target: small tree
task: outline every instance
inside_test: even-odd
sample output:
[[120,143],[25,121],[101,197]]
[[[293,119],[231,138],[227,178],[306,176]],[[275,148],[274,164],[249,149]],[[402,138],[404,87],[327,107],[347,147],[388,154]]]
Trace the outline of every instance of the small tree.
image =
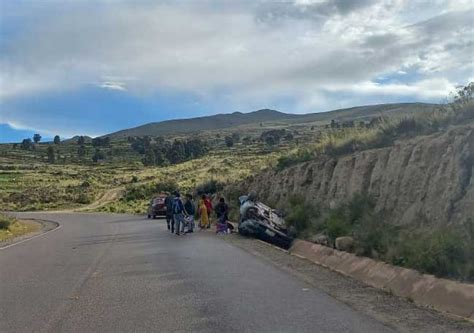
[[92,160],[95,164],[96,163],[100,160],[101,160],[105,159],[105,155],[104,154],[100,149],[96,149],[94,155],[92,156]]
[[58,135],[57,134],[54,138],[53,142],[57,145],[60,144],[61,140],[60,141],[60,136]]
[[110,144],[110,139],[109,137],[101,138],[102,137],[99,137],[92,139],[92,144],[94,147],[109,146]]
[[463,105],[471,103],[474,99],[474,82],[471,82],[467,85],[458,87],[454,97],[454,101],[455,103]]
[[34,133],[33,140],[35,143],[39,143],[40,142],[42,137],[41,136],[40,134],[36,133],[35,135]]
[[232,138],[235,143],[240,141],[240,134],[236,132],[234,133],[232,133]]
[[83,159],[86,153],[86,150],[84,145],[80,145],[77,152],[79,158],[82,159]]
[[84,136],[79,136],[77,140],[77,144],[81,146],[85,144],[85,140]]
[[144,158],[143,156],[142,161],[143,165],[148,166],[154,165],[156,161],[156,157],[154,152],[153,149],[148,149],[145,153]]
[[55,154],[53,146],[48,146],[47,150],[47,154],[48,162],[50,163],[54,163],[55,161]]
[[234,139],[230,136],[226,136],[225,138],[225,142],[227,146],[228,147],[232,147],[234,144]]
[[32,140],[29,138],[25,139],[24,139],[21,144],[21,149],[26,150],[32,149],[31,148],[32,144]]
[[293,134],[290,132],[289,132],[284,136],[285,140],[290,141],[292,141],[294,138]]

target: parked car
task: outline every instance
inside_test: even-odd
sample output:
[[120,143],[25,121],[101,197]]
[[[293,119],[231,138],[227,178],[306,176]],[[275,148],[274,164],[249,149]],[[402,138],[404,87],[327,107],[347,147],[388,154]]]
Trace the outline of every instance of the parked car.
[[150,202],[147,214],[148,218],[152,218],[154,219],[159,216],[166,216],[166,209],[165,200],[167,195],[165,194],[160,194],[152,199]]

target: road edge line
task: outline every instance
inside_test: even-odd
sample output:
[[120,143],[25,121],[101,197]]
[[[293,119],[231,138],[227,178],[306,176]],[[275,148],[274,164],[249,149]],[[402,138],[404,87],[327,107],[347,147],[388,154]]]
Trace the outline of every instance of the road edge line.
[[15,242],[12,243],[4,246],[0,246],[0,251],[8,248],[25,242],[31,240],[45,235],[56,230],[61,229],[62,225],[57,222],[53,221],[46,220],[30,219],[33,220],[40,221],[44,221],[56,224],[57,226],[53,229],[47,231],[31,237]]

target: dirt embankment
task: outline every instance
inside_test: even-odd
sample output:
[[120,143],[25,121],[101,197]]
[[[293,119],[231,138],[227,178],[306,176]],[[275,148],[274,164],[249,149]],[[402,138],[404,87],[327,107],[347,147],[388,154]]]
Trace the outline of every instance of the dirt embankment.
[[459,223],[474,215],[474,174],[473,170],[474,152],[474,123],[452,128],[445,132],[398,142],[390,147],[368,150],[337,158],[322,157],[315,160],[290,167],[282,171],[270,170],[250,178],[228,190],[245,193],[252,189],[256,190],[262,199],[277,207],[285,207],[290,196],[294,194],[303,194],[309,202],[318,203],[323,207],[331,207],[348,200],[356,193],[367,193],[376,200],[376,211],[384,213],[388,222],[398,224],[421,223],[438,224]]

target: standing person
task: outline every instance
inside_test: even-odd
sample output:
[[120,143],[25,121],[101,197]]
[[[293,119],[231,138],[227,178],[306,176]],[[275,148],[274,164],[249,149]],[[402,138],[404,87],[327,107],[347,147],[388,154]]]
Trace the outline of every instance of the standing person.
[[201,199],[200,199],[198,207],[198,211],[200,218],[200,227],[201,229],[208,228],[209,222],[209,217],[207,207],[205,203],[206,196],[204,195],[202,195]]
[[176,235],[180,235],[180,226],[182,226],[182,231],[184,234],[184,206],[182,200],[181,200],[179,192],[176,192],[175,197],[173,201],[173,218],[175,226],[176,234]]
[[215,213],[216,211],[216,216],[218,220],[222,220],[227,221],[228,219],[229,207],[225,201],[225,200],[222,196],[219,200],[219,203],[214,207]]
[[187,220],[188,228],[187,233],[193,233],[194,227],[195,225],[194,220],[195,208],[192,200],[192,196],[191,194],[187,194],[186,196],[186,200],[184,205],[184,209],[185,219]]
[[203,197],[204,203],[207,209],[208,221],[207,228],[210,228],[212,222],[211,215],[213,208],[211,200],[209,197],[210,196],[203,195]]
[[172,232],[170,233],[174,233],[174,228],[173,209],[173,203],[174,197],[170,194],[169,193],[165,199],[166,215],[167,228]]
[[232,224],[228,222],[229,207],[224,198],[222,196],[219,200],[219,202],[214,208],[217,218],[217,233],[224,233],[231,232],[234,228]]

